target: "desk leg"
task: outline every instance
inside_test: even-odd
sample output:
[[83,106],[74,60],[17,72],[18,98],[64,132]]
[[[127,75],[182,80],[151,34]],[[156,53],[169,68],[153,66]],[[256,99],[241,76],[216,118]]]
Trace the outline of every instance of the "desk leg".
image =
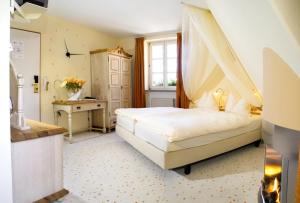
[[72,143],[72,113],[68,113],[68,120],[69,134],[69,142]]
[[106,114],[105,116],[106,112],[104,107],[102,110],[102,118],[103,122],[102,125],[103,123],[103,128],[102,132],[105,133],[106,133]]
[[56,111],[54,111],[54,124],[58,126],[58,112]]
[[88,124],[89,132],[91,132],[92,128],[92,113],[89,109],[88,114]]

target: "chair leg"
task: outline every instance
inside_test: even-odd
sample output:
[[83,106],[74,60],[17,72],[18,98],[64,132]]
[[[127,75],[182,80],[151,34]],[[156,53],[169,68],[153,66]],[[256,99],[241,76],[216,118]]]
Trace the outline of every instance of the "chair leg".
[[184,168],[184,173],[187,175],[189,175],[191,171],[191,164],[187,164],[189,165],[185,165]]
[[254,142],[255,147],[259,147],[261,142],[261,140],[256,140],[258,141]]

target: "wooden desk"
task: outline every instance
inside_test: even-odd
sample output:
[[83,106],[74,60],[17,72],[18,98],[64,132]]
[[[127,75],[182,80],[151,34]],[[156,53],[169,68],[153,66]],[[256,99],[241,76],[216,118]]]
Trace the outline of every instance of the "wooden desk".
[[[103,132],[104,133],[106,133],[105,122],[105,116],[106,102],[97,100],[90,100],[86,99],[84,100],[72,101],[62,100],[58,100],[51,103],[53,104],[54,118],[55,124],[58,125],[58,112],[63,111],[67,113],[68,115],[68,124],[69,138],[69,142],[72,143],[72,113],[87,111],[88,112],[89,130],[89,131],[94,130],[99,130]],[[92,128],[92,120],[91,111],[94,110],[98,110],[100,109],[102,110],[103,122],[102,128]]]

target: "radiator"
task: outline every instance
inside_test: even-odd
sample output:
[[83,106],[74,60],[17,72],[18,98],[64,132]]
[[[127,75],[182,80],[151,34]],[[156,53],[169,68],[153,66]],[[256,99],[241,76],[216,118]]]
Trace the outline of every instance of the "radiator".
[[151,98],[150,102],[150,106],[153,107],[175,107],[175,98]]

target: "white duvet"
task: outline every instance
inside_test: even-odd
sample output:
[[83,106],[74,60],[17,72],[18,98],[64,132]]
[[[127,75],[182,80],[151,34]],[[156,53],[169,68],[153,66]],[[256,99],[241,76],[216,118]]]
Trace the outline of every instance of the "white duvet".
[[167,113],[175,112],[184,111],[184,109],[171,107],[153,107],[149,108],[124,108],[116,109],[115,112],[117,115],[124,116],[128,117],[136,121],[140,119],[140,118],[144,118],[146,116],[159,115]]
[[250,123],[251,119],[247,116],[226,112],[220,112],[204,109],[186,109],[182,111],[165,113],[166,114],[151,115],[138,118],[138,124],[143,125],[148,129],[155,132],[160,134],[162,138],[169,142],[173,142],[195,137],[211,133],[215,133],[228,130],[234,129],[248,125]]

